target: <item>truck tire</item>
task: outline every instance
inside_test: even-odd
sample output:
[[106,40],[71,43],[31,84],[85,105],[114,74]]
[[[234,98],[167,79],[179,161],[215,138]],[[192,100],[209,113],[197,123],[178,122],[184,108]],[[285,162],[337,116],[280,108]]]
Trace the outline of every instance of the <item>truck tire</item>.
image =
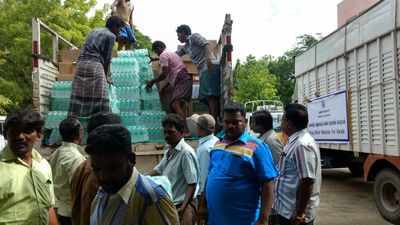
[[349,165],[348,168],[350,171],[352,176],[355,177],[362,177],[364,174],[363,165],[361,164],[362,165],[356,164],[351,164],[353,165]]
[[399,172],[391,169],[384,169],[377,174],[374,185],[374,196],[377,208],[383,218],[396,225],[400,224],[400,176]]

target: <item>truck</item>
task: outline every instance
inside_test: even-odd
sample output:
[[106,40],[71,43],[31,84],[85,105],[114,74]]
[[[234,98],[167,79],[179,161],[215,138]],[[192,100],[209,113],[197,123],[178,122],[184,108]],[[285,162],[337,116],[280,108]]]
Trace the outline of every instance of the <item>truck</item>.
[[[61,75],[60,70],[62,63],[59,59],[59,54],[62,50],[69,49],[75,49],[75,53],[79,48],[56,32],[38,18],[32,18],[32,81],[33,93],[32,98],[34,110],[41,113],[45,118],[51,107],[51,91],[57,80],[63,80],[65,77]],[[221,81],[221,97],[220,101],[222,105],[230,100],[232,96],[233,79],[232,76],[232,53],[231,48],[227,50],[226,46],[231,46],[231,40],[232,26],[233,22],[230,14],[226,14],[221,32],[213,49],[214,56],[219,62]],[[134,143],[133,148],[137,156],[137,163],[136,167],[143,172],[151,170],[161,159],[163,154],[163,143]],[[52,152],[47,148],[41,152],[46,156]],[[48,45],[51,45],[51,52],[48,51]],[[42,48],[44,44],[47,44],[46,48]],[[195,141],[190,143],[195,146]]]
[[354,176],[363,176],[365,181],[374,182],[373,192],[377,208],[381,215],[388,221],[394,224],[400,224],[400,88],[399,84],[400,48],[400,0],[381,0],[368,9],[352,19],[303,53],[295,58],[295,73],[296,85],[293,100],[308,107],[309,115],[309,129],[319,144],[321,152],[322,164],[324,168],[331,168],[348,167]]

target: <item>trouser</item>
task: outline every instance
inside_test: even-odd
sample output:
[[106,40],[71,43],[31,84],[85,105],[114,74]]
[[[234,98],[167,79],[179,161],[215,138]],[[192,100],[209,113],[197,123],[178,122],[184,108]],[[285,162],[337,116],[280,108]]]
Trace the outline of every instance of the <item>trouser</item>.
[[72,225],[71,217],[66,217],[59,215],[57,215],[58,220],[60,225]]
[[197,225],[207,225],[208,219],[208,212],[206,199],[204,194],[200,195],[199,194],[198,201],[197,220]]
[[[179,215],[180,219],[180,225],[195,225],[196,223],[196,215],[197,211],[196,202],[195,200],[192,200],[184,210],[182,213],[181,211]],[[181,205],[176,205],[176,208],[179,209]]]
[[[274,215],[270,217],[270,221],[269,224],[272,225],[292,225],[291,220],[285,218],[285,217],[278,215]],[[314,225],[314,219],[313,221],[307,223],[303,223],[299,225]]]

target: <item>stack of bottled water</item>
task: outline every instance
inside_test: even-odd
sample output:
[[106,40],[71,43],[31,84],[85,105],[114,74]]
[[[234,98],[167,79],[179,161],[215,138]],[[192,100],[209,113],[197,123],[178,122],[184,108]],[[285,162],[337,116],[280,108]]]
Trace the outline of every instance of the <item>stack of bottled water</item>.
[[150,140],[149,137],[147,128],[143,126],[128,126],[128,130],[129,130],[131,134],[131,138],[133,143],[147,142]]
[[67,116],[68,112],[66,111],[50,111],[47,115],[45,123],[45,128],[52,129],[58,129],[59,125],[61,122],[63,120],[68,117]]
[[112,79],[116,88],[116,93],[118,100],[118,106],[123,124],[129,128],[132,134],[132,139],[134,143],[152,141],[150,142],[163,141],[161,122],[165,114],[161,110],[161,104],[157,88],[155,86],[150,90],[146,90],[146,81],[153,79],[153,72],[150,64],[149,53],[145,48],[133,51],[118,51],[118,57],[113,59],[111,66]]
[[[133,143],[148,142],[163,142],[163,131],[161,126],[161,122],[165,114],[161,109],[161,105],[157,88],[155,86],[150,90],[146,90],[146,81],[153,79],[153,74],[150,63],[149,54],[146,49],[132,51],[118,51],[118,57],[112,59],[111,68],[111,74],[114,85],[109,88],[109,95],[110,105],[112,112],[120,115],[123,123],[128,128],[131,133]],[[72,86],[72,82],[64,81],[60,82],[55,82],[51,94],[51,111],[47,114],[45,128],[52,130],[50,137],[50,144],[60,141],[60,136],[58,129],[60,122],[67,117]],[[84,128],[84,141],[88,135],[86,130],[88,118],[79,118]]]
[[63,81],[59,82],[56,82],[53,86],[52,90],[51,91],[51,109],[54,111],[68,111],[69,104],[70,102],[71,92],[71,88],[72,82],[68,81]]

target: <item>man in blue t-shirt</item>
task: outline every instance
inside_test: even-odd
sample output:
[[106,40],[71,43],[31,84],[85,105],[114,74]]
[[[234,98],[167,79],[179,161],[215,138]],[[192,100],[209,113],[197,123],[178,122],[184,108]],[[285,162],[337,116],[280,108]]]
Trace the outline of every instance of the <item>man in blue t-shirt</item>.
[[245,111],[243,106],[237,103],[230,103],[224,107],[224,137],[221,141],[217,142],[213,150],[211,151],[209,173],[206,186],[206,196],[209,215],[208,225],[267,225],[267,220],[271,210],[273,198],[273,180],[278,174],[273,162],[270,150],[265,144],[245,131]]

